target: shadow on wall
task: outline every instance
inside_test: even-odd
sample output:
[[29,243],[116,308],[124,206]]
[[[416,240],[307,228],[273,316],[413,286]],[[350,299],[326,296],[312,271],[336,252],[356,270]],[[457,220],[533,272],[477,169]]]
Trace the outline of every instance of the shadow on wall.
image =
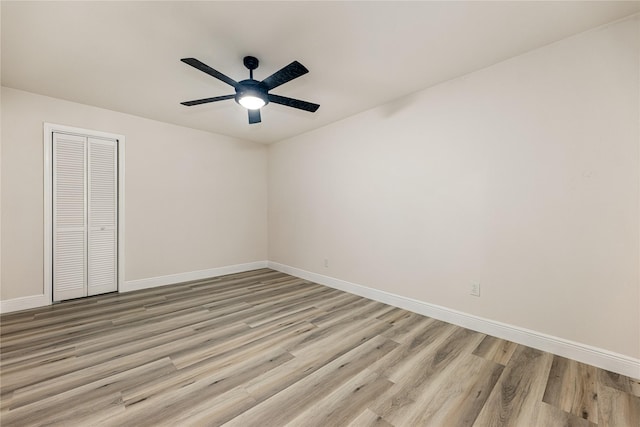
[[411,107],[419,100],[421,92],[415,92],[408,95],[402,96],[402,97],[380,106],[380,113],[383,117],[388,118],[394,116],[402,111]]

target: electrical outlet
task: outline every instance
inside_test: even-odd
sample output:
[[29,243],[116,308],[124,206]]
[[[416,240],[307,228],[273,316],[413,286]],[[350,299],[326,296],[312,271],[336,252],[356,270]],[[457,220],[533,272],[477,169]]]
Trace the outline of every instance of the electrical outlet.
[[324,267],[327,268],[329,267],[329,263],[328,259],[324,259]]
[[479,297],[480,295],[480,284],[479,282],[475,282],[471,284],[470,289],[470,295]]

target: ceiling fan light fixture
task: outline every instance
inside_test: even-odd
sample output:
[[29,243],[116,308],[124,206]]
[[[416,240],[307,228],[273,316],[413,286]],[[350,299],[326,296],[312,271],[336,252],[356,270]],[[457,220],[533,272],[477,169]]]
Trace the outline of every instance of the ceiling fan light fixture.
[[232,99],[248,110],[249,124],[261,123],[260,109],[271,102],[289,107],[311,112],[315,112],[320,106],[309,102],[268,93],[269,91],[303,75],[308,73],[308,69],[298,62],[294,61],[271,75],[262,81],[258,81],[253,78],[253,72],[258,66],[259,62],[257,58],[250,56],[246,56],[243,61],[250,74],[249,79],[238,82],[225,75],[194,58],[182,58],[181,61],[235,88],[235,94],[212,97],[183,102],[181,104],[187,106],[192,106],[225,100]]
[[250,79],[240,82],[239,86],[236,89],[236,94],[235,98],[237,103],[249,110],[258,110],[269,102],[266,90],[262,88],[260,82]]
[[252,110],[259,109],[267,103],[261,98],[256,96],[250,95],[245,95],[239,98],[238,103],[245,108]]

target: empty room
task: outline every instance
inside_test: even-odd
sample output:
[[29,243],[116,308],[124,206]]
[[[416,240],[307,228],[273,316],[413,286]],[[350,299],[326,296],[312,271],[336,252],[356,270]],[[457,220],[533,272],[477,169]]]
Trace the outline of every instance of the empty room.
[[520,426],[640,426],[640,1],[1,1],[0,173],[0,425],[4,426],[393,426],[397,427]]

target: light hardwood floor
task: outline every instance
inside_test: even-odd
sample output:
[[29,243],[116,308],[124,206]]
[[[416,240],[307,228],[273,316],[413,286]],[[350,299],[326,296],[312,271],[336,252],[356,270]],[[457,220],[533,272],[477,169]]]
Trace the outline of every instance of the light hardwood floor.
[[1,426],[57,425],[74,426],[156,426],[160,425],[297,426],[640,426],[640,381],[462,328],[267,269],[123,294],[111,294],[66,302],[49,307],[1,316]]

